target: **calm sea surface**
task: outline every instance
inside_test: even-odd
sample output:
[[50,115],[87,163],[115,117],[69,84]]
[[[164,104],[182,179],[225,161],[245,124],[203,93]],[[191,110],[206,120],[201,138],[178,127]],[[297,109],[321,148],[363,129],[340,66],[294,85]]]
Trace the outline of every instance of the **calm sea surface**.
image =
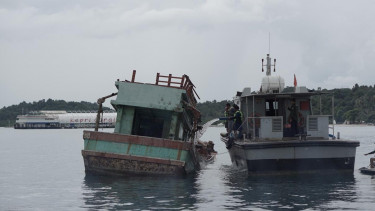
[[229,156],[223,143],[219,142],[219,134],[224,128],[209,128],[201,140],[213,140],[218,154],[215,163],[196,174],[180,178],[131,177],[122,178],[91,176],[86,176],[81,151],[83,147],[82,130],[78,129],[34,130],[16,130],[9,128],[0,128],[0,210],[169,210],[319,210],[375,210],[375,177],[362,174],[358,172],[359,168],[368,165],[370,156],[362,155],[375,149],[375,126],[336,126],[335,129],[341,133],[341,138],[358,140],[362,143],[357,149],[357,153],[354,173],[345,175],[320,174],[304,175],[249,176],[244,172],[239,172],[232,168]]

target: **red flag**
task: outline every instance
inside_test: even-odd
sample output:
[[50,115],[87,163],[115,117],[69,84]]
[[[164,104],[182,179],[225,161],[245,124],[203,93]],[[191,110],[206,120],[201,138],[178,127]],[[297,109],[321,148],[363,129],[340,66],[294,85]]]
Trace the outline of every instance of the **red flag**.
[[294,75],[294,87],[297,87],[297,82],[295,74]]

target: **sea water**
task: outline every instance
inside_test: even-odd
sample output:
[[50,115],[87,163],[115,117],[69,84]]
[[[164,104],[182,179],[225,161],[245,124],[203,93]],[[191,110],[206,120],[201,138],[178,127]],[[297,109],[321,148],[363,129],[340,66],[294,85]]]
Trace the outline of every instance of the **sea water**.
[[[357,149],[357,153],[354,173],[341,175],[333,174],[304,174],[256,176],[249,175],[245,172],[241,172],[232,167],[230,159],[224,144],[219,140],[219,133],[225,130],[221,127],[215,127],[209,128],[201,140],[212,140],[218,153],[215,162],[197,173],[180,178],[139,176],[135,177],[109,177],[85,175],[83,160],[81,154],[83,148],[82,129],[17,130],[10,128],[0,128],[0,210],[281,210],[372,210],[375,206],[375,177],[359,173],[358,168],[368,166],[370,157],[363,154],[375,149],[375,126],[336,126],[335,131],[340,133],[342,139],[359,140],[361,145]],[[114,129],[106,129],[104,131],[110,132]]]

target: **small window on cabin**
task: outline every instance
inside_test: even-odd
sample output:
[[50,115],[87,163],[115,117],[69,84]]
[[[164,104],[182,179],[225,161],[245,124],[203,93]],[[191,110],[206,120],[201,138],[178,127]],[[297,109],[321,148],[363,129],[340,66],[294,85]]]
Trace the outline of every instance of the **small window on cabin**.
[[179,140],[182,140],[183,138],[183,132],[184,132],[182,124],[181,123],[179,130],[179,137],[178,135]]
[[278,103],[279,102],[275,101],[273,103],[273,107],[276,111],[278,108]]
[[270,107],[269,102],[266,102],[266,110],[269,111],[270,109]]
[[134,135],[145,136],[160,138],[162,138],[163,128],[164,120],[160,119],[156,119],[145,117],[140,117],[136,123],[133,128],[133,133]]
[[135,111],[135,115],[133,124],[132,133],[133,135],[146,136],[151,137],[162,138],[163,136],[163,128],[165,119],[160,116],[158,112],[150,110],[145,110],[141,109]]

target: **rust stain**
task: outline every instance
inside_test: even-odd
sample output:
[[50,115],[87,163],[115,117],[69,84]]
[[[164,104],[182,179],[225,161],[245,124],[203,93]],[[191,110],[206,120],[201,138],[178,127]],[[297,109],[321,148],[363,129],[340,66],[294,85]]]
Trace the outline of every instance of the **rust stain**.
[[97,140],[113,142],[125,143],[132,144],[137,144],[153,146],[158,147],[164,147],[168,148],[177,149],[189,150],[191,147],[190,143],[174,140],[158,138],[148,137],[142,137],[134,135],[117,134],[113,134],[101,132],[94,132],[88,131],[88,135],[89,135],[91,140]]
[[107,160],[110,159],[130,160],[133,161],[139,161],[147,163],[167,164],[169,165],[176,166],[184,166],[186,162],[182,161],[174,160],[169,160],[158,158],[147,157],[130,155],[125,155],[110,153],[96,152],[94,151],[82,150],[82,155],[84,159],[88,157],[95,157]]
[[181,156],[181,151],[183,150],[179,149],[178,150],[177,160],[180,160]]
[[133,144],[129,143],[128,146],[126,154],[129,154],[130,149],[132,145]]

